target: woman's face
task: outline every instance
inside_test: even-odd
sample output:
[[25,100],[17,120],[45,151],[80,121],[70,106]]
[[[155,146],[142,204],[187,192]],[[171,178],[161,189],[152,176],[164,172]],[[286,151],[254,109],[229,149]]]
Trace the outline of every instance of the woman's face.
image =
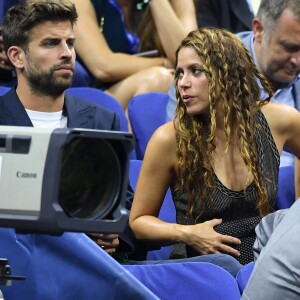
[[186,107],[188,114],[193,115],[201,114],[202,115],[209,115],[209,87],[207,78],[205,73],[203,69],[203,64],[201,60],[198,55],[193,48],[185,47],[180,50],[178,54],[177,64],[176,71],[176,75],[178,79],[177,87],[181,97],[181,99]]

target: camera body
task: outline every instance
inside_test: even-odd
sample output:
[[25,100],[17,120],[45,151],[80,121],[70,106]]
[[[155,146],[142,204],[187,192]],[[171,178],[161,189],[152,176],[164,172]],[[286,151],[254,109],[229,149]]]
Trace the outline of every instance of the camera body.
[[121,132],[70,128],[48,129],[40,129],[28,127],[0,126],[0,227],[9,227],[32,232],[58,232],[69,231],[118,233],[122,231],[128,219],[128,213],[125,206],[128,186],[128,176],[130,153],[134,146],[134,139],[132,134]]

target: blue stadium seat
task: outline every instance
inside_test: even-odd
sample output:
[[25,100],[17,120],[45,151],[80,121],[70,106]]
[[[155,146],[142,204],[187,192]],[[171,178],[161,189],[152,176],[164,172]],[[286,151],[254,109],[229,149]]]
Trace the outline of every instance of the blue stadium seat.
[[282,209],[289,208],[295,201],[295,192],[294,171],[294,166],[285,166],[279,168],[278,185],[278,191],[276,203],[276,209]]
[[184,263],[158,264],[138,265],[126,265],[125,268],[129,271],[150,290],[161,299],[165,299],[180,300],[184,299],[203,300],[240,300],[240,292],[235,278],[229,273],[220,267],[213,264],[201,262],[186,262]]
[[252,272],[254,267],[254,262],[251,262],[241,268],[236,277],[236,281],[237,281],[240,292],[242,294],[246,286]]
[[28,299],[45,300],[62,299],[66,300],[83,299],[158,299],[157,297],[109,255],[105,252],[83,233],[65,233],[61,236],[53,236],[45,234],[36,234],[16,233],[14,229],[8,229],[0,228],[0,238],[1,242],[0,253],[0,258],[7,258],[12,270],[12,275],[26,276],[26,280],[18,281],[13,281],[11,286],[0,286],[4,299],[11,300]]
[[154,132],[159,126],[163,125],[166,121],[166,108],[168,100],[168,94],[162,93],[152,92],[138,95],[132,98],[128,106],[128,115],[132,129],[136,139],[136,158],[142,160],[149,140]]

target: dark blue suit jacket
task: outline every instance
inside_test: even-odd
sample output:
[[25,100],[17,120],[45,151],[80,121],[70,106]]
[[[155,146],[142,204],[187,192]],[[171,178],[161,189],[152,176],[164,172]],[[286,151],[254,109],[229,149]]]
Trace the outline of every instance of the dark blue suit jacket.
[[234,33],[252,30],[252,19],[254,18],[253,14],[250,10],[248,4],[246,0],[196,0],[197,15],[198,27],[204,27],[209,26],[211,27],[224,28]]
[[[119,130],[119,117],[112,111],[98,105],[82,99],[65,94],[64,112],[68,118],[68,122],[67,127],[72,128],[81,128],[107,130]],[[18,97],[14,88],[0,98],[0,125],[17,126],[33,126],[28,116],[24,107]]]
[[[66,94],[65,95],[64,112],[67,116],[68,119],[67,128],[80,128],[106,130],[119,130],[119,118],[116,113],[103,107],[88,101]],[[9,92],[2,96],[0,96],[0,125],[13,126],[33,126],[29,117],[27,114],[25,109],[18,97],[14,87]],[[128,224],[123,233],[120,234],[120,251],[135,254],[131,257],[134,259],[144,259],[146,254],[145,251],[135,238]],[[130,210],[133,198],[133,190],[129,185],[126,197],[126,208]]]

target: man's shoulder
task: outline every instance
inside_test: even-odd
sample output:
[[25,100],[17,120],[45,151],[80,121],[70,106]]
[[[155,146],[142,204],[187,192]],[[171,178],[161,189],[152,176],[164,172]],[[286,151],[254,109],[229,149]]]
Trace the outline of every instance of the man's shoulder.
[[244,41],[251,38],[253,36],[253,32],[251,31],[245,31],[237,33],[236,32],[237,37],[238,37],[243,41]]
[[87,99],[84,99],[80,97],[74,96],[68,93],[65,93],[65,102],[68,107],[75,107],[78,109],[92,109],[96,111],[96,112],[108,114],[114,114],[114,112],[112,110],[105,107],[97,103],[91,101]]
[[12,108],[20,105],[20,101],[16,93],[16,92],[15,88],[9,88],[3,87],[3,90],[1,90],[0,101],[0,107]]
[[68,127],[81,127],[98,129],[109,130],[119,130],[119,119],[117,114],[113,111],[109,109],[91,101],[83,99],[79,97],[65,93],[65,108],[67,113],[68,119]]

